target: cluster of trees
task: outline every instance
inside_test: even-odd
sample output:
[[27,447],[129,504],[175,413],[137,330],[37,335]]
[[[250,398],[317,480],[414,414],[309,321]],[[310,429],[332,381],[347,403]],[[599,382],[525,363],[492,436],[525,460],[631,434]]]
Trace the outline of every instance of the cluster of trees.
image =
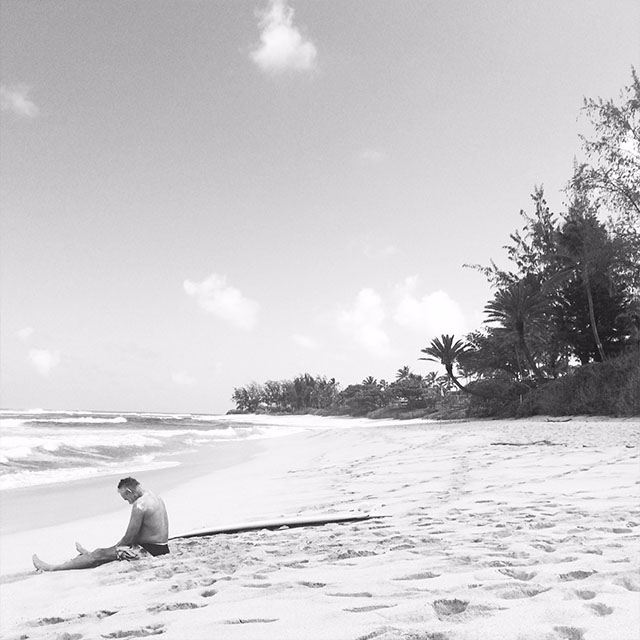
[[296,376],[293,380],[270,380],[262,384],[253,382],[245,386],[234,389],[232,399],[236,404],[236,409],[241,412],[253,413],[260,411],[283,413],[306,413],[312,410],[327,409],[333,405],[339,393],[339,385],[334,378],[328,379],[323,376],[314,376],[307,373]]
[[423,376],[412,372],[407,365],[397,371],[396,378],[391,382],[368,377],[358,384],[352,384],[343,389],[334,378],[328,379],[323,376],[313,376],[307,373],[298,375],[292,380],[268,381],[263,384],[254,382],[242,387],[235,388],[232,396],[237,411],[252,413],[258,412],[279,413],[305,413],[312,412],[330,415],[344,415],[361,416],[388,407],[404,411],[421,410],[434,410],[452,387],[452,380],[447,376],[437,376],[434,372]]
[[[445,334],[421,350],[425,359],[439,361],[445,368],[447,377],[419,376],[403,366],[393,383],[368,378],[341,391],[335,380],[303,374],[292,381],[252,384],[234,391],[233,399],[240,411],[293,411],[320,410],[327,413],[361,415],[386,407],[431,410],[458,389],[474,396],[477,404],[513,409],[515,400],[521,405],[532,390],[554,388],[552,382],[572,377],[578,369],[608,362],[606,377],[612,377],[611,362],[621,362],[624,405],[611,410],[626,413],[640,412],[640,80],[632,68],[632,83],[621,91],[620,101],[584,99],[583,111],[592,126],[593,137],[581,136],[585,162],[577,163],[565,190],[566,200],[563,210],[555,213],[549,209],[542,186],[534,189],[532,214],[521,212],[524,227],[512,234],[506,248],[509,267],[469,265],[485,275],[495,294],[485,307],[485,326],[461,339]],[[599,386],[610,394],[610,386],[595,382],[588,393],[598,393]]]
[[[638,362],[640,357],[640,82],[634,70],[631,85],[622,90],[622,104],[600,100],[585,100],[583,110],[593,126],[595,138],[582,137],[586,161],[574,164],[574,173],[565,190],[567,201],[564,210],[556,214],[550,211],[542,188],[535,188],[533,214],[522,213],[524,228],[512,234],[506,247],[510,268],[473,266],[486,276],[495,293],[485,307],[486,326],[460,340],[448,335],[435,340],[422,352],[443,364],[456,384],[478,397],[504,399],[522,395],[551,381],[575,372],[576,368],[623,357]],[[473,383],[461,385],[454,374],[454,365]]]

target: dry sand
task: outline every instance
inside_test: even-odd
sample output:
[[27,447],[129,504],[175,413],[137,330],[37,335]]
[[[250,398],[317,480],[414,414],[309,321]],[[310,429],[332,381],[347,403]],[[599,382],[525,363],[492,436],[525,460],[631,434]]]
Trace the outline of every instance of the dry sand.
[[[23,560],[38,550],[48,562],[70,557],[76,537],[88,546],[111,543],[126,523],[127,510],[4,537],[1,544],[10,545],[13,562],[2,566],[0,629],[4,638],[54,639],[131,638],[159,635],[166,639],[417,640],[524,639],[537,640],[632,640],[640,637],[640,421],[573,419],[568,422],[549,422],[543,418],[535,420],[357,426],[348,429],[314,430],[267,442],[246,461],[184,482],[163,493],[172,516],[172,531],[266,517],[328,514],[353,510],[385,515],[365,522],[171,541],[171,556],[110,564],[92,570],[39,574],[27,571]],[[53,558],[42,551],[46,540],[52,547]]]

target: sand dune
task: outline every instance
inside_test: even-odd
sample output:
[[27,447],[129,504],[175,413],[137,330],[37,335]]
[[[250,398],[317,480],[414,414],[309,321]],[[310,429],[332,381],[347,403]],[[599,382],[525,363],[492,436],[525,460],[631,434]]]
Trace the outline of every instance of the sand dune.
[[339,430],[316,430],[281,441],[272,441],[261,455],[240,468],[227,469],[172,490],[197,503],[223,488],[232,495],[239,471],[265,480],[253,506],[261,515],[311,515],[352,510],[385,515],[379,519],[299,529],[266,530],[173,541],[171,556],[107,565],[94,570],[50,574],[18,573],[3,576],[0,618],[3,637],[36,639],[135,638],[157,635],[169,639],[214,638],[235,639],[438,640],[504,639],[535,640],[633,640],[640,629],[640,423],[636,420],[600,421],[575,419],[569,422],[507,421],[361,427]]

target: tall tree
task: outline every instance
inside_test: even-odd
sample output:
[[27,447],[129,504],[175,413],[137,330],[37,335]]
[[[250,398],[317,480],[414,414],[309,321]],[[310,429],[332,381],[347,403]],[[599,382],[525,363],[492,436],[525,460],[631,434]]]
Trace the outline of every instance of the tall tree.
[[609,231],[620,241],[622,252],[619,266],[623,271],[636,299],[640,297],[640,269],[636,268],[640,261],[640,79],[632,67],[631,83],[622,90],[618,100],[589,99],[585,98],[582,110],[592,127],[591,134],[580,136],[587,161],[577,166],[569,188],[587,190],[596,206],[609,213]]
[[496,292],[494,299],[484,307],[490,321],[498,321],[506,331],[514,331],[518,339],[517,343],[530,369],[538,380],[544,378],[532,354],[527,341],[527,334],[535,323],[549,308],[549,301],[546,295],[541,291],[533,278],[529,278],[517,282]]
[[[557,232],[554,253],[550,258],[558,269],[549,282],[555,284],[567,281],[570,287],[572,276],[576,276],[580,281],[587,304],[589,329],[592,335],[598,360],[602,361],[606,359],[605,349],[602,343],[600,318],[594,300],[594,292],[598,291],[606,300],[598,305],[602,312],[611,311],[616,299],[615,265],[618,257],[615,244],[609,236],[603,224],[598,219],[595,211],[586,194],[576,193],[574,197],[563,225]],[[563,304],[571,303],[571,296],[566,295],[567,291],[565,286]],[[619,308],[615,313],[624,310]]]

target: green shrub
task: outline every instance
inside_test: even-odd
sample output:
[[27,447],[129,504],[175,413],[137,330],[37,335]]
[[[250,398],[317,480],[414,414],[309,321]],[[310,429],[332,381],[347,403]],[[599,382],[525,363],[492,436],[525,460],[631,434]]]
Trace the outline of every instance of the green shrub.
[[527,398],[526,405],[529,414],[566,415],[596,415],[629,416],[640,415],[640,353],[635,350],[622,356],[600,363],[593,363],[579,367],[575,371],[549,383],[534,391],[531,398]]

